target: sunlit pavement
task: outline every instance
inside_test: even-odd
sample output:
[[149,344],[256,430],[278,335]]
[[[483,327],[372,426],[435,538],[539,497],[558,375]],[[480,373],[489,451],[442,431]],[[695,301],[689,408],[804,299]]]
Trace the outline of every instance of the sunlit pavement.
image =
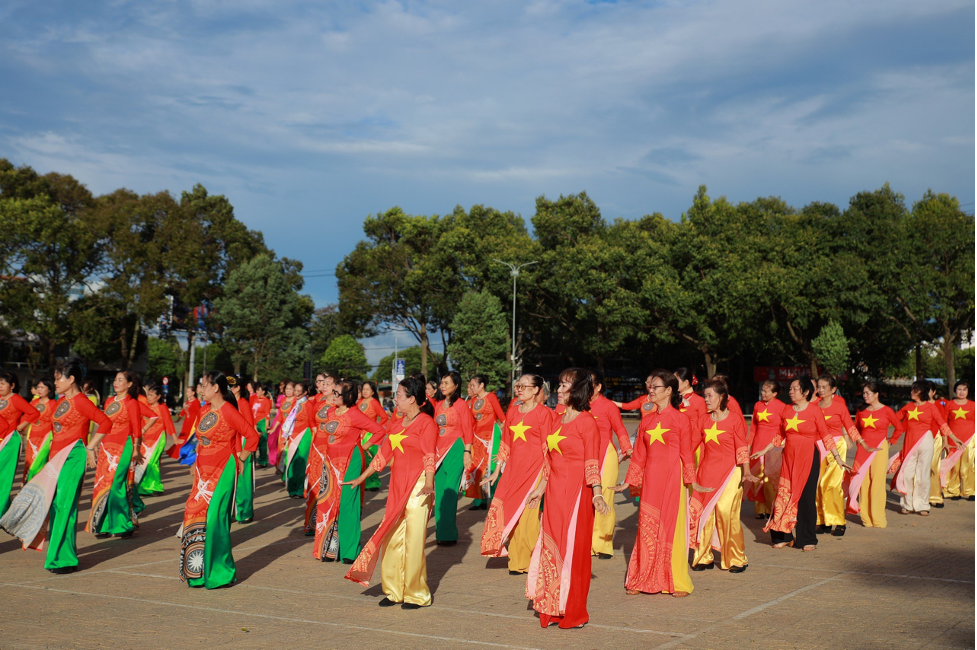
[[[623,584],[626,561],[636,538],[637,510],[623,494],[617,497],[618,526],[613,560],[594,560],[589,624],[581,630],[541,629],[524,595],[525,578],[508,575],[505,559],[483,559],[477,550],[485,511],[468,511],[469,499],[459,505],[460,543],[454,547],[436,547],[431,522],[428,551],[428,579],[435,598],[432,607],[415,611],[376,607],[381,595],[378,583],[368,589],[342,579],[346,565],[316,562],[301,526],[304,501],[289,499],[271,469],[258,470],[254,523],[232,527],[239,582],[231,588],[212,591],[189,589],[178,578],[178,530],[189,488],[188,470],[164,456],[165,495],[147,499],[139,533],[132,539],[98,540],[83,531],[91,496],[91,472],[87,475],[78,524],[80,571],[60,577],[44,571],[42,553],[20,550],[18,541],[0,532],[0,646],[4,648],[179,648],[183,647],[292,648],[518,647],[523,648],[961,648],[974,646],[974,502],[949,501],[928,518],[900,515],[890,501],[887,530],[865,529],[852,517],[845,537],[822,536],[817,551],[773,550],[748,504],[743,505],[749,570],[736,576],[720,570],[692,573],[696,591],[684,600],[660,595],[625,596]],[[368,493],[364,511],[364,541],[379,524],[386,492]]]

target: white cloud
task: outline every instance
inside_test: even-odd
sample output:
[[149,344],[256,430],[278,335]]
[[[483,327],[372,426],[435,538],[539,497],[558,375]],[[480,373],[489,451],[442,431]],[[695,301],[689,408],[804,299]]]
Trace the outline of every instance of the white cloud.
[[181,190],[198,181],[227,194],[253,227],[273,228],[267,235],[282,255],[312,256],[311,244],[282,235],[321,217],[322,193],[328,194],[330,219],[329,266],[359,238],[358,219],[397,203],[412,211],[433,212],[478,202],[531,214],[534,195],[587,191],[616,215],[634,216],[657,210],[677,217],[700,182],[739,200],[773,192],[800,204],[814,199],[839,202],[888,180],[909,194],[927,186],[958,193],[963,202],[973,202],[974,68],[972,52],[952,48],[954,22],[973,11],[972,3],[887,1],[799,3],[738,1],[591,4],[567,1],[470,3],[418,2],[339,3],[180,0],[167,3],[116,3],[54,18],[25,3],[0,8],[0,19],[8,31],[0,48],[0,86],[28,85],[0,98],[0,147],[4,154],[35,166],[74,174],[100,192],[124,185],[140,191]]

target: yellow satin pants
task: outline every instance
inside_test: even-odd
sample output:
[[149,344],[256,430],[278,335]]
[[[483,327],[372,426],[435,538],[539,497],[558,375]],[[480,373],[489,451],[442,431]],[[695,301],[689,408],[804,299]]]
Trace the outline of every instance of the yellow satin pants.
[[539,508],[532,509],[525,508],[516,525],[510,534],[507,546],[508,558],[508,570],[523,573],[527,572],[531,561],[532,553],[539,537],[540,527],[540,513]]
[[[834,526],[846,526],[845,513],[845,497],[842,486],[845,470],[836,463],[833,454],[828,453],[820,465],[820,479],[818,485],[816,498],[817,520],[817,525]],[[847,449],[847,442],[843,437],[836,441],[837,452],[842,459],[846,459]]]
[[605,554],[613,556],[614,552],[613,545],[613,537],[616,524],[616,515],[614,503],[615,494],[613,487],[618,483],[619,471],[617,452],[613,444],[609,444],[606,452],[601,473],[602,496],[610,511],[605,515],[595,512],[594,526],[592,540],[592,555]]
[[714,563],[713,549],[711,543],[714,529],[717,532],[721,546],[721,556],[720,567],[726,571],[732,566],[746,566],[748,562],[745,552],[745,543],[740,519],[741,505],[743,500],[742,469],[737,467],[722,493],[714,509],[702,529],[692,562],[692,566]]
[[425,547],[428,521],[434,495],[419,496],[418,493],[425,484],[425,473],[422,472],[407,503],[405,511],[397,525],[384,543],[382,549],[381,574],[383,592],[389,600],[396,602],[411,603],[423,606],[430,606],[432,599],[426,580],[426,564]]
[[948,473],[947,484],[942,493],[947,497],[967,497],[975,495],[975,438],[972,436],[957,464],[952,467]]
[[675,528],[671,557],[671,564],[674,587],[674,592],[683,592],[690,593],[694,590],[689,571],[688,554],[688,529],[687,506],[687,495],[683,489],[681,473],[676,478],[680,486],[679,497],[680,501]]
[[940,478],[940,468],[943,457],[944,445],[944,435],[937,433],[934,437],[934,450],[931,464],[929,504],[943,503],[943,499]]
[[756,515],[768,515],[772,513],[772,504],[775,503],[779,481],[779,477],[772,481],[765,473],[766,462],[760,468],[757,476],[761,481],[764,498],[765,502],[754,502],[754,511]]
[[885,510],[888,485],[886,476],[889,462],[889,445],[887,441],[882,441],[879,445],[880,451],[876,453],[862,483],[859,494],[859,513],[863,526],[885,528],[887,524]]

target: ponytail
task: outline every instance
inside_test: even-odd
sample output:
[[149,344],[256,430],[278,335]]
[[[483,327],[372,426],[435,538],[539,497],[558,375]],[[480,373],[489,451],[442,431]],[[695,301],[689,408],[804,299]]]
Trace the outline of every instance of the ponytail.
[[210,370],[203,374],[202,379],[205,378],[213,385],[217,386],[223,399],[237,409],[237,401],[229,385],[228,377],[218,370]]

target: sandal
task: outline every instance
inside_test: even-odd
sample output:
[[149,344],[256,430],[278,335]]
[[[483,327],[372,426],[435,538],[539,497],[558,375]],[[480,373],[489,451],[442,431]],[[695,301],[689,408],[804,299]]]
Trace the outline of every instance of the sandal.
[[638,595],[640,592],[637,590],[630,589],[626,589],[626,595]]
[[901,514],[906,515],[913,513],[909,510],[905,508],[901,508],[900,511]]
[[679,591],[671,593],[671,596],[678,598],[683,598],[689,595],[689,593],[687,592],[682,591]]
[[817,549],[817,545],[806,545],[808,546],[804,546],[802,550],[805,552],[809,552],[814,551]]
[[791,542],[780,542],[772,545],[772,547],[776,549],[780,549],[785,548],[791,544]]
[[924,511],[920,511],[916,514],[918,514],[921,516],[929,516],[930,514],[931,513],[927,510],[922,510]]

